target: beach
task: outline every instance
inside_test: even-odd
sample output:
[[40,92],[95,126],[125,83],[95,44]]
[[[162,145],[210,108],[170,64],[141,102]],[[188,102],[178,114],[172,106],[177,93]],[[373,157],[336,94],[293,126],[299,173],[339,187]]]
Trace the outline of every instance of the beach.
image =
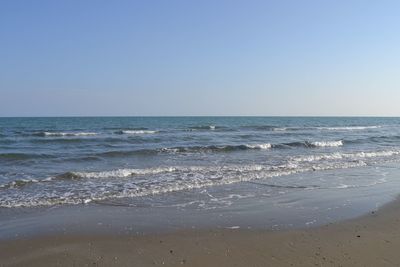
[[395,266],[400,264],[396,249],[400,242],[399,215],[400,174],[398,166],[400,155],[398,144],[400,133],[400,122],[399,118],[243,117],[120,117],[70,118],[0,118],[0,266],[304,266]]
[[138,235],[112,235],[106,234],[86,235],[62,234],[15,240],[4,241],[0,243],[0,266],[398,266],[400,262],[400,255],[397,250],[400,245],[400,201],[397,200],[386,205],[377,211],[373,211],[366,215],[352,220],[330,224],[309,229],[270,231],[235,229],[211,229],[178,231],[170,233]]

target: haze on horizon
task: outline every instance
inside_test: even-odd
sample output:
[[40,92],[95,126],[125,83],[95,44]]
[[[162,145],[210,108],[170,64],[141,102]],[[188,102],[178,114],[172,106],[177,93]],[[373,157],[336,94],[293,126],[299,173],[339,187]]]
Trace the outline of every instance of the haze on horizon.
[[0,1],[0,116],[177,115],[233,115],[400,116],[399,102],[400,98],[400,2],[396,1],[137,1],[20,1]]

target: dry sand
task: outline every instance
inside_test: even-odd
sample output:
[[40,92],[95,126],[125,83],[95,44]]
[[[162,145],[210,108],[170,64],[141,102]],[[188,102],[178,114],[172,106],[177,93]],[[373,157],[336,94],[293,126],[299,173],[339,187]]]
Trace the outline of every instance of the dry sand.
[[107,235],[85,236],[63,235],[37,238],[25,240],[4,241],[0,243],[0,266],[216,266],[220,267],[227,266],[400,266],[400,201],[397,200],[376,212],[372,212],[366,216],[349,221],[324,226],[312,229],[284,231],[236,230],[198,230],[184,231],[166,234],[157,234],[141,236],[113,236]]

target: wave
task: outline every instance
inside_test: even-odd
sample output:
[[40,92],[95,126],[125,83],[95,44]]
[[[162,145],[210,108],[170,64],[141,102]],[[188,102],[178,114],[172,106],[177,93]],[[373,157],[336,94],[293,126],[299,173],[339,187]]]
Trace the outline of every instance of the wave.
[[[254,182],[258,180],[307,172],[352,168],[399,159],[400,150],[383,150],[381,151],[361,151],[354,153],[331,153],[327,154],[289,157],[286,161],[279,165],[245,164],[234,164],[218,166],[164,166],[140,169],[128,168],[100,171],[73,171],[50,177],[43,180],[16,180],[0,186],[4,191],[0,196],[0,207],[39,206],[44,206],[62,204],[77,204],[112,199],[136,197],[201,188],[210,186],[225,185],[241,182]],[[24,190],[23,188],[34,184],[44,186],[44,190]],[[60,183],[67,180],[68,186],[64,185],[61,191]],[[284,187],[302,189],[301,186],[292,185]],[[272,182],[268,184],[265,180],[267,186],[279,186]],[[12,194],[18,188],[18,195]],[[52,192],[49,196],[48,192]]]
[[132,128],[128,127],[105,127],[101,129],[106,130],[114,130],[112,131],[119,130],[148,130],[148,128],[142,127],[130,127]]
[[98,134],[94,132],[49,132],[45,131],[43,132],[39,132],[32,134],[35,136],[47,137],[48,136],[58,137],[69,136],[93,136]]
[[307,148],[329,147],[336,147],[343,146],[344,142],[341,140],[338,141],[313,141],[315,142],[307,141],[300,141],[285,143],[278,144],[274,144],[273,143],[272,148],[278,149],[291,148],[296,148],[300,147]]
[[122,157],[140,155],[154,155],[160,153],[162,149],[139,149],[137,150],[115,150],[104,152],[98,153],[93,156],[97,157]]
[[312,145],[316,147],[334,147],[343,146],[343,141],[339,140],[341,141],[323,141],[311,142]]
[[94,156],[105,157],[117,157],[141,155],[152,155],[162,153],[195,153],[218,152],[231,152],[243,150],[266,150],[272,148],[272,144],[266,143],[264,144],[254,144],[232,145],[219,145],[199,146],[177,147],[172,147],[149,149],[125,150],[117,150],[98,153]]
[[275,131],[290,132],[307,131],[311,131],[315,130],[320,131],[356,131],[381,128],[382,126],[377,125],[371,126],[345,126],[331,127],[325,126],[327,127],[321,126],[322,127],[314,126],[298,126],[294,127],[290,126],[284,126],[264,125],[250,125],[246,126],[242,126],[241,128],[246,130],[263,131]]
[[134,135],[149,134],[153,134],[158,133],[158,131],[152,130],[121,130],[114,133],[119,134],[129,134]]
[[[203,179],[212,181],[216,184],[221,184],[220,180],[224,180],[223,184],[229,184],[235,182],[251,181],[257,179],[287,175],[300,172],[346,168],[365,166],[366,162],[360,161],[336,162],[331,160],[346,158],[350,158],[354,159],[357,157],[365,158],[376,157],[386,157],[394,155],[400,155],[400,151],[383,151],[379,152],[361,152],[353,154],[342,154],[336,153],[324,155],[318,155],[292,158],[284,164],[272,166],[256,164],[252,165],[203,166],[175,166],[157,167],[141,169],[129,168],[118,169],[107,171],[72,171],[49,177],[41,180],[37,179],[22,179],[13,181],[6,184],[0,185],[0,188],[6,189],[13,188],[20,188],[35,183],[46,183],[65,180],[70,181],[79,181],[83,179],[111,179],[132,178],[136,176],[150,176],[170,173],[177,177],[177,181],[191,180],[192,178],[196,180],[195,183],[203,183]],[[324,164],[316,165],[298,165],[302,162],[312,162],[325,160]],[[233,179],[226,179],[223,177],[230,177],[233,175]]]
[[38,183],[39,181],[40,180],[32,179],[19,179],[10,182],[6,184],[0,185],[0,188],[6,189],[10,189],[19,188],[29,184]]
[[109,151],[96,154],[95,156],[104,157],[117,157],[141,155],[152,155],[160,153],[197,153],[220,152],[231,152],[247,150],[259,150],[280,149],[295,148],[300,147],[307,148],[330,147],[338,147],[343,145],[343,141],[325,141],[311,142],[305,141],[303,142],[294,142],[278,144],[263,143],[249,144],[227,145],[214,145],[178,147],[171,147],[148,149],[126,150],[121,150]]
[[243,126],[240,128],[245,129],[259,131],[284,131],[288,130],[288,127],[284,127],[271,125],[245,125],[247,126]]
[[332,160],[349,159],[353,161],[358,160],[372,158],[389,157],[396,156],[400,155],[400,150],[384,150],[380,151],[376,151],[366,152],[362,151],[353,153],[341,153],[337,152],[329,154],[314,155],[300,156],[293,157],[292,160],[296,162],[312,162],[324,160]]
[[[217,128],[217,126],[213,125],[201,125],[197,126],[193,126],[188,128],[189,131],[193,131],[208,130],[216,130]],[[220,129],[223,127],[218,127],[218,129]]]
[[378,136],[372,136],[365,138],[352,139],[346,140],[346,143],[351,143],[355,144],[367,142],[384,143],[398,143],[400,138],[400,135],[380,135]]
[[312,189],[319,188],[319,186],[315,185],[282,185],[267,183],[262,183],[253,181],[249,181],[249,183],[253,183],[252,184],[264,186],[276,188],[294,189]]
[[246,145],[248,148],[253,149],[269,149],[273,146],[269,143],[265,143],[263,144],[258,144],[250,145]]
[[118,169],[109,171],[91,172],[69,172],[56,176],[55,179],[60,180],[60,179],[65,180],[72,180],[86,178],[122,178],[129,177],[137,175],[151,175],[169,172],[174,172],[180,170],[175,167],[158,167],[160,168],[138,169]]
[[273,146],[271,144],[267,143],[263,144],[258,144],[250,145],[246,145],[247,148],[252,149],[269,149]]
[[46,183],[54,181],[68,180],[71,181],[85,179],[95,179],[118,178],[124,178],[131,177],[137,175],[152,175],[170,172],[186,171],[190,170],[195,171],[200,169],[197,167],[157,167],[159,168],[139,169],[118,169],[109,171],[89,172],[68,172],[40,180],[38,179],[18,179],[5,184],[0,185],[0,189],[10,189],[21,188],[28,185],[36,183]]
[[[155,155],[161,153],[193,153],[230,152],[249,150],[259,150],[282,149],[302,147],[304,148],[333,147],[338,147],[343,145],[343,141],[321,141],[313,142],[305,141],[303,142],[294,142],[278,144],[263,143],[228,145],[216,145],[194,146],[189,146],[158,148],[127,150],[114,150],[87,155],[86,157],[92,157],[98,159],[102,157],[122,157],[146,155]],[[54,158],[55,156],[47,154],[17,153],[0,153],[0,159],[9,160],[22,160],[44,158]],[[69,141],[64,141],[67,143],[74,142],[81,142],[80,139],[72,139]],[[70,140],[68,139],[54,139],[57,140]],[[42,142],[37,140],[34,142]]]
[[[65,144],[84,143],[88,144],[89,143],[101,145],[106,146],[111,146],[111,142],[113,144],[124,143],[122,144],[131,143],[135,144],[140,143],[144,143],[144,141],[142,140],[137,139],[137,140],[132,138],[128,140],[123,138],[117,137],[88,137],[90,136],[82,138],[81,137],[59,138],[36,138],[38,137],[27,139],[28,142],[36,144]],[[1,139],[0,142],[1,144]]]
[[180,152],[184,153],[185,152],[228,152],[241,150],[262,149],[268,149],[272,147],[272,145],[268,143],[264,143],[266,144],[252,144],[230,145],[219,145],[199,146],[179,147],[167,148],[163,148],[158,151],[163,152],[173,152],[175,153]]
[[360,130],[373,129],[377,129],[383,127],[381,126],[344,126],[342,127],[317,127],[317,129],[324,130],[341,131],[351,131]]
[[[21,207],[44,206],[67,204],[82,204],[94,201],[101,201],[110,199],[114,199],[138,197],[190,190],[213,186],[226,185],[242,182],[247,182],[305,172],[320,170],[325,170],[363,166],[360,162],[349,162],[338,165],[336,164],[327,164],[315,166],[297,165],[290,163],[278,166],[248,165],[204,166],[188,166],[164,167],[145,169],[119,169],[110,171],[96,172],[73,172],[63,175],[62,179],[71,178],[78,181],[70,185],[68,192],[53,190],[51,195],[21,195],[19,199],[5,197],[5,193],[0,195],[0,207]],[[52,185],[48,182],[61,179],[58,177],[35,182],[45,184]],[[136,175],[155,175],[155,178],[144,177],[131,179]],[[83,179],[96,179],[96,182],[91,182]],[[122,184],[120,179],[126,179]],[[23,186],[30,184],[26,183],[19,188]]]
[[[88,142],[89,140],[90,139],[78,138],[33,138],[27,141],[31,142],[29,143],[43,144],[60,143],[60,144],[67,143],[75,143]],[[97,143],[97,140],[96,141]]]

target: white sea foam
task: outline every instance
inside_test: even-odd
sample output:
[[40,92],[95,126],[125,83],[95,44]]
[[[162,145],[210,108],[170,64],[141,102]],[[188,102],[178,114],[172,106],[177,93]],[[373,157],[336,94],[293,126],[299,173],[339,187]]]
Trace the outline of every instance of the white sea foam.
[[46,136],[90,136],[97,135],[97,133],[93,132],[43,132],[43,135]]
[[157,133],[157,131],[151,130],[122,130],[121,133],[124,134],[140,135],[141,134],[153,134]]
[[[112,199],[138,197],[180,191],[196,189],[212,186],[245,182],[313,171],[319,171],[351,168],[364,166],[378,161],[374,158],[385,160],[400,155],[400,151],[389,150],[387,151],[368,151],[352,153],[336,153],[291,157],[281,164],[277,165],[249,164],[242,164],[195,166],[164,166],[140,169],[128,168],[105,171],[77,172],[71,172],[67,174],[41,180],[30,180],[12,183],[2,187],[3,192],[0,196],[0,207],[37,206],[44,206],[62,204],[79,204]],[[74,180],[68,186],[68,193],[60,189],[61,178]],[[25,186],[30,187],[34,182],[36,186],[43,186],[43,190],[24,190]],[[336,189],[348,188],[348,185],[339,184]],[[12,188],[18,185],[20,187],[18,191]]]
[[374,129],[381,128],[381,126],[348,126],[344,127],[318,127],[318,129],[324,130],[341,131],[350,131],[359,130]]
[[[136,184],[135,182],[128,180],[122,184],[116,178],[115,183],[109,180],[102,182],[98,179],[95,183],[83,181],[75,185],[77,187],[66,193],[52,191],[44,192],[41,196],[25,194],[21,191],[18,199],[8,197],[5,195],[0,195],[0,207],[19,207],[44,206],[64,204],[84,204],[93,201],[100,201],[110,199],[126,198],[162,194],[173,192],[196,189],[218,185],[227,185],[240,182],[247,182],[259,179],[263,179],[316,170],[324,170],[355,167],[361,165],[358,163],[348,163],[344,164],[330,164],[314,166],[298,166],[294,169],[294,165],[286,166],[284,165],[272,167],[257,165],[244,165],[216,166],[212,167],[208,166],[197,166],[166,168],[159,168],[159,172],[166,171],[177,171],[176,175],[168,176],[162,176],[156,180],[149,180],[143,185]],[[91,178],[110,178],[114,175],[120,175],[122,178],[133,173],[132,169],[127,169],[106,172],[79,173],[77,174]],[[153,168],[151,169],[134,169],[135,173],[154,173],[158,171]],[[121,191],[112,188],[120,188],[121,184],[124,187]]]
[[292,160],[298,162],[309,162],[325,160],[337,160],[344,159],[357,160],[365,158],[369,158],[388,157],[400,155],[400,151],[394,150],[389,150],[387,151],[377,151],[367,152],[345,153],[339,153],[339,152],[328,154],[312,155],[300,156],[292,157]]
[[253,172],[260,171],[264,169],[270,169],[272,168],[260,165],[243,165],[241,166],[223,166],[219,167],[215,166],[185,166],[163,167],[143,169],[118,169],[109,171],[91,172],[69,172],[70,176],[74,177],[85,178],[94,178],[92,179],[101,178],[122,178],[129,177],[137,175],[152,175],[166,173],[170,173],[175,172],[179,174],[196,173],[205,173],[209,172],[214,173],[219,173],[221,174],[225,172],[235,171],[244,172]]
[[[110,199],[137,197],[180,191],[196,189],[218,185],[227,185],[240,182],[247,182],[259,179],[264,179],[317,170],[326,170],[362,166],[362,162],[328,163],[316,165],[298,165],[291,163],[275,166],[251,165],[203,166],[188,166],[166,167],[143,169],[123,169],[100,172],[74,172],[73,174],[83,178],[92,178],[88,180],[77,180],[70,188],[69,192],[50,190],[41,191],[38,195],[24,191],[20,191],[17,198],[4,194],[0,195],[0,207],[39,206],[44,206],[62,204],[84,204],[93,201],[98,201]],[[135,174],[152,175],[157,174],[153,178],[147,177],[137,182],[137,179],[127,179],[122,183],[118,178],[127,178]],[[51,186],[49,179],[42,185]],[[97,178],[107,178],[104,180]],[[96,182],[91,180],[96,178]]]
[[269,143],[265,143],[263,144],[259,144],[245,145],[249,148],[254,149],[269,149],[273,146]]
[[160,168],[138,169],[118,169],[109,171],[93,172],[71,172],[72,177],[74,175],[81,178],[121,178],[128,177],[136,175],[147,175],[178,171],[177,170],[177,169],[173,167],[160,167]]
[[388,157],[393,156],[400,155],[400,151],[394,151],[390,150],[392,151],[386,151],[368,152],[361,152],[355,153],[356,156],[361,158],[365,158],[382,157]]
[[198,131],[211,130],[215,130],[217,127],[214,125],[204,125],[202,126],[197,126],[189,127],[188,131]]
[[388,181],[384,178],[380,178],[380,179],[374,181],[367,184],[360,184],[362,185],[354,184],[344,184],[342,183],[334,187],[331,188],[335,189],[341,189],[356,188],[365,187],[369,187],[385,183]]
[[343,145],[343,141],[339,140],[341,141],[319,141],[310,143],[314,146],[319,147],[336,147],[341,146]]
[[285,127],[277,127],[272,129],[274,130],[272,131],[286,131],[289,129]]
[[226,229],[237,230],[235,229],[240,229],[240,226],[229,226],[231,227],[226,227]]
[[161,148],[160,151],[162,152],[177,153],[181,150],[178,148]]

